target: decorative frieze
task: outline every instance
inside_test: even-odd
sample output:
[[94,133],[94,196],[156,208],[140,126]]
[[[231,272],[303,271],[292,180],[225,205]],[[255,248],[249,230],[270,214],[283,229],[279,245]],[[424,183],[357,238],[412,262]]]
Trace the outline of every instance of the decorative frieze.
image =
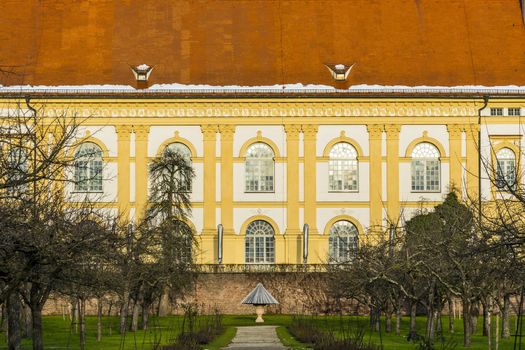
[[430,102],[426,101],[408,102],[384,102],[380,101],[360,102],[246,102],[239,101],[233,102],[220,102],[207,100],[198,102],[183,102],[175,101],[167,103],[156,102],[128,103],[98,103],[74,102],[60,103],[46,102],[45,115],[51,117],[62,116],[65,111],[78,117],[101,117],[160,118],[164,117],[171,118],[178,117],[185,118],[250,117],[437,117],[444,117],[473,116],[477,115],[477,104],[470,102]]

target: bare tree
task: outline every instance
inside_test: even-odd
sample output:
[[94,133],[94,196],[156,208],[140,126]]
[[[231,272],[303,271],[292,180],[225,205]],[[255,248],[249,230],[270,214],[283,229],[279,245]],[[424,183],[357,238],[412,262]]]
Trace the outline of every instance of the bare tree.
[[[31,308],[33,348],[42,348],[41,320],[41,309],[54,287],[51,282],[62,276],[64,267],[70,266],[59,256],[52,255],[50,248],[55,247],[57,252],[69,253],[67,247],[59,247],[60,239],[66,237],[66,230],[71,227],[72,211],[66,211],[66,200],[62,189],[64,182],[69,180],[66,173],[73,161],[67,156],[69,148],[74,147],[79,124],[76,114],[65,111],[61,114],[48,115],[43,106],[35,106],[29,96],[18,96],[4,103],[0,117],[0,209],[2,213],[0,229],[0,303],[7,301],[9,320],[9,349],[16,349],[20,348],[20,331],[14,327],[20,326],[19,315],[19,303],[21,299]],[[80,251],[74,250],[71,256],[77,256]]]
[[187,223],[191,214],[190,193],[194,172],[189,161],[177,152],[168,148],[161,156],[153,160],[150,167],[151,186],[148,207],[143,220],[135,226],[130,225],[127,235],[127,247],[122,258],[120,268],[122,272],[123,283],[120,292],[122,302],[120,331],[124,333],[127,327],[128,309],[131,305],[132,312],[130,329],[134,331],[138,329],[139,314],[142,313],[142,327],[146,328],[148,324],[148,316],[152,305],[162,297],[163,293],[171,292],[181,294],[193,281],[195,272],[191,251],[195,241],[193,229]]

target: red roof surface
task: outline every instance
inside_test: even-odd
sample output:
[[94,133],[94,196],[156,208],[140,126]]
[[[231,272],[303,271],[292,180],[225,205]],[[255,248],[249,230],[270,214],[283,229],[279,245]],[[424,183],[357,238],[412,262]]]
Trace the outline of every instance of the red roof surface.
[[214,1],[206,0],[3,0],[0,15],[0,68],[17,74],[0,74],[0,85],[30,84],[37,85],[135,84],[129,66],[144,63],[155,66],[150,83],[169,83],[227,85],[267,85],[287,83],[322,84],[334,85],[325,63],[357,63],[350,75],[348,84],[421,85],[525,85],[525,34],[519,0],[331,0],[322,1],[248,0]]

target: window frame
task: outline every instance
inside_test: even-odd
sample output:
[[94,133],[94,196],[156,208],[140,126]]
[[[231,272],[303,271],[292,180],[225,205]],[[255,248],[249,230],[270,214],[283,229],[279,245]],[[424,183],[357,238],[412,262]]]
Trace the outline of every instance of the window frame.
[[[264,142],[255,142],[247,147],[246,152],[244,163],[244,193],[275,193],[275,156],[275,152],[271,146]],[[272,187],[271,190],[261,190],[261,179],[263,175],[261,164],[263,162],[268,162],[272,168],[270,173],[272,178],[271,183]],[[248,162],[252,161],[256,161],[257,163],[256,170],[257,168],[257,179],[258,189],[256,190],[248,188]],[[248,156],[252,148],[259,144],[265,146],[271,152],[272,156],[267,158],[259,157],[254,157]]]
[[521,116],[521,108],[519,107],[509,107],[508,110],[508,115],[511,116]]
[[[330,152],[328,154],[328,193],[359,193],[359,158],[357,149],[349,142],[342,141],[336,143],[330,148]],[[349,162],[352,161],[356,163],[353,166],[355,173],[355,189],[344,190],[345,184],[343,180],[342,185],[343,189],[332,189],[332,180],[330,174],[333,162]],[[332,158],[331,154],[334,148],[339,145],[345,145],[349,146],[351,150],[355,153],[355,158]],[[350,172],[353,170],[347,170],[343,169],[340,177],[344,179],[345,172]]]
[[[104,181],[103,177],[104,157],[103,149],[97,144],[91,141],[84,141],[75,150],[73,163],[74,171],[73,177],[74,179],[74,186],[73,193],[104,193]],[[98,155],[94,156],[79,154],[83,147],[91,147],[95,148]],[[78,170],[79,172],[79,163],[86,163],[82,168],[88,173],[87,177],[84,179],[79,179]],[[100,189],[92,189],[92,182],[100,180]],[[91,173],[95,167],[93,165],[100,166],[95,170],[100,170],[99,173],[92,175]],[[80,188],[82,182],[86,182],[86,188]],[[101,164],[96,165],[97,161]]]
[[[328,253],[329,263],[333,264],[344,263],[348,263],[355,259],[359,251],[359,228],[352,222],[344,218],[333,223],[330,228],[328,236]],[[343,223],[354,231],[346,232],[344,236],[339,235],[339,232],[334,232],[337,228],[338,225]],[[339,243],[334,246],[334,242],[339,242],[344,238],[346,242]],[[342,257],[341,251],[346,252]],[[338,256],[334,256],[333,252]]]
[[503,116],[504,114],[503,108],[499,107],[491,107],[490,110],[490,116]]
[[[244,263],[248,265],[270,265],[275,264],[275,230],[269,222],[263,219],[252,220],[246,227],[244,243]],[[270,230],[272,234],[266,233],[259,234],[258,231],[250,232],[253,225],[264,225],[266,229]],[[263,261],[258,260],[258,246],[262,245],[262,253]],[[268,251],[270,245],[271,246],[270,259],[268,256]],[[257,228],[253,229],[257,231]]]
[[[170,146],[176,145],[180,145],[181,147],[187,151],[187,154],[181,154],[182,158],[183,157],[187,156],[187,162],[189,162],[188,166],[193,167],[192,154],[190,147],[189,147],[184,143],[179,141],[175,141],[168,144],[164,147],[163,154],[170,148]],[[193,191],[193,181],[190,181],[190,187],[188,188],[181,188],[182,193],[192,193]]]
[[[495,178],[494,185],[497,191],[502,192],[509,192],[509,187],[513,190],[517,188],[518,183],[517,174],[517,164],[516,159],[517,157],[515,151],[508,147],[503,147],[496,152],[495,153]],[[508,181],[506,178],[507,174],[501,174],[500,171],[500,167],[502,163],[506,163],[508,162],[512,162],[513,172],[513,184],[507,187]],[[513,156],[513,158],[499,158],[498,155],[505,151],[510,152]],[[500,174],[503,175],[502,186],[499,185],[500,181]]]
[[[441,155],[438,147],[432,143],[427,141],[422,141],[415,145],[412,151],[410,158],[411,158],[410,167],[411,178],[410,191],[412,193],[442,193],[441,164]],[[438,156],[436,157],[415,157],[414,154],[420,146],[425,144],[430,145],[436,152]],[[415,175],[415,167],[417,162],[422,163],[423,167],[423,181],[423,185],[424,189],[414,189],[414,185],[416,180],[414,179]],[[431,168],[429,171],[429,162],[437,162],[437,168],[436,170],[437,174],[437,189],[427,189],[429,186],[429,176],[428,172],[433,170]]]

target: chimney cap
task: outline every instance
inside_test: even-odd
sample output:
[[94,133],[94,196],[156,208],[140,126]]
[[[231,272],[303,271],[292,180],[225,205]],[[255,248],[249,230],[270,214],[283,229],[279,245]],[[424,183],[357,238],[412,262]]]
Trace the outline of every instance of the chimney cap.
[[134,74],[136,80],[139,81],[147,81],[154,67],[143,63],[143,64],[138,65],[134,66],[131,66],[132,71]]
[[325,64],[325,65],[329,71],[332,76],[333,79],[337,81],[346,81],[351,71],[355,64],[355,63],[348,65],[340,63],[336,64]]

